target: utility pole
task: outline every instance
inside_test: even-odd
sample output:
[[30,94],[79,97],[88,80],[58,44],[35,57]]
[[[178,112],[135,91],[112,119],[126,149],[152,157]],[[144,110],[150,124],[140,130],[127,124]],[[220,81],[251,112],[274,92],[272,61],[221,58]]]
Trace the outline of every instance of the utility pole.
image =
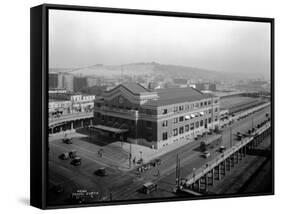
[[254,127],[254,114],[252,117],[252,130]]
[[130,141],[130,148],[129,161],[129,168],[131,168],[132,152],[131,143]]
[[230,125],[230,148],[232,148],[232,127]]
[[180,160],[178,155],[177,153],[176,162],[176,187],[179,188],[180,182],[179,184],[180,180]]

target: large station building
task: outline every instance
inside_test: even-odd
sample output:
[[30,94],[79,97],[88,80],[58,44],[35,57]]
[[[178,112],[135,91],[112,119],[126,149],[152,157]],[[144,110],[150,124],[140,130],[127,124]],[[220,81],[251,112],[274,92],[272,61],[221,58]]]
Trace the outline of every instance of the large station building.
[[171,88],[159,89],[152,91],[137,83],[122,83],[116,87],[103,93],[101,97],[96,98],[94,110],[94,120],[95,124],[94,128],[98,133],[130,142],[144,145],[154,149],[161,148],[169,144],[178,142],[179,143],[183,142],[216,126],[219,124],[219,111],[220,113],[219,97],[209,94],[205,94],[195,89],[189,87],[185,88]]

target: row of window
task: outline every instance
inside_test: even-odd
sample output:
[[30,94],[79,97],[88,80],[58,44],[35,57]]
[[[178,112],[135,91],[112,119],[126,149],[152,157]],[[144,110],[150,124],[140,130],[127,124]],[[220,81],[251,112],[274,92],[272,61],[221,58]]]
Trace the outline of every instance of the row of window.
[[[175,124],[179,122],[183,122],[184,120],[188,120],[193,118],[203,116],[208,113],[211,114],[212,110],[213,109],[209,109],[208,111],[197,113],[189,115],[184,116],[176,117],[173,119],[173,123]],[[168,121],[166,119],[164,122],[163,120],[162,126],[165,127],[168,125]],[[216,109],[213,111],[218,112],[218,108],[214,108]]]
[[[211,105],[211,100],[207,100],[209,101],[203,101],[199,102],[186,105],[175,106],[173,109],[174,114],[175,113],[183,111],[185,109],[187,111],[199,108],[203,108],[202,107]],[[168,109],[162,109],[162,113],[163,115],[168,113]],[[217,105],[218,101],[216,98],[214,101],[215,105],[216,103]]]
[[[194,123],[188,124],[184,126],[182,126],[178,128],[173,129],[173,136],[177,136],[179,134],[183,134],[184,132],[188,132],[188,131],[196,129],[200,127],[203,127],[204,125],[204,120],[199,120],[201,121],[198,121]],[[162,140],[167,140],[168,138],[168,132],[163,132],[162,135]],[[211,123],[212,119],[210,118],[209,117],[207,122],[207,118],[205,121],[205,125],[208,125],[206,124],[208,121],[209,125]],[[217,119],[219,118],[215,117],[215,121],[219,120]]]
[[[112,116],[107,116],[107,121],[110,122],[116,122],[123,123],[127,120],[121,118],[111,117]],[[182,116],[181,117],[177,117],[173,119],[174,124],[178,123],[179,122],[177,121],[182,122],[187,119]],[[94,115],[96,115],[96,117],[102,119],[100,120],[105,120],[105,115],[102,114],[98,112]],[[146,128],[152,128],[152,122],[150,121],[146,121]],[[162,127],[167,127],[168,125],[168,120],[164,120],[162,123]],[[131,120],[131,125],[135,125],[135,121],[133,120]],[[208,118],[208,123],[211,123],[211,118],[212,117]],[[218,120],[218,116],[216,115],[214,119],[216,121]],[[204,121],[202,120],[201,120],[202,122]]]
[[[154,115],[156,114],[156,110],[149,109],[139,108],[135,107],[135,108],[127,106],[121,105],[114,105],[104,104],[104,106],[109,107],[115,109],[119,109],[130,110],[141,111],[139,112],[145,114],[150,115]],[[95,106],[99,107],[103,106],[99,103]]]
[[[194,123],[183,126],[182,126],[178,128],[173,129],[173,136],[177,136],[179,134],[184,134],[182,133],[187,132],[191,130],[194,130],[194,125],[195,126],[195,128],[199,128],[199,125],[203,126],[203,121],[204,120],[200,121],[200,125],[199,122],[197,122],[194,124]],[[168,138],[168,132],[163,132],[162,135],[162,140],[167,140]]]
[[[122,106],[111,105],[105,104],[105,106],[109,107],[123,109],[128,110],[132,110],[141,111],[139,112],[145,114],[149,115],[153,115],[157,113],[156,112],[155,110],[147,109],[142,109],[128,107]],[[211,101],[204,101],[206,102],[197,103],[188,105],[185,106],[185,110],[187,111],[199,108],[199,106],[201,107],[205,106],[210,105],[211,103]],[[173,110],[174,113],[176,113],[184,111],[184,105],[179,105],[181,106],[175,106]],[[162,109],[162,114],[164,115],[168,113],[168,109]],[[101,107],[101,104],[99,103],[96,104],[97,107]],[[216,112],[218,112],[218,108],[216,106],[215,111]],[[211,113],[211,110],[209,110],[209,113]],[[201,106],[202,103],[204,104]]]

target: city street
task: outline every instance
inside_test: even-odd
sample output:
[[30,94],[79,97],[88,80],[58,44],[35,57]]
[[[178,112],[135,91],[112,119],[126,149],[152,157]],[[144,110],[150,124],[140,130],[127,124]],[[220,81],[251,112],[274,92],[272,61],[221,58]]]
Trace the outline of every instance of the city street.
[[[51,197],[54,192],[49,191],[50,201],[51,204],[62,203],[66,203],[72,192],[79,190],[84,190],[96,192],[97,196],[95,200],[109,200],[110,196],[112,200],[135,199],[171,197],[177,196],[172,193],[175,182],[176,156],[179,155],[181,166],[181,177],[185,177],[194,171],[192,170],[199,168],[216,157],[219,153],[216,148],[211,150],[211,156],[206,159],[201,157],[201,153],[198,148],[200,144],[200,140],[192,142],[167,153],[160,157],[162,161],[161,165],[143,172],[139,175],[135,170],[120,171],[119,164],[128,161],[128,153],[122,149],[120,145],[115,144],[103,147],[104,153],[108,153],[102,157],[99,157],[96,152],[98,148],[92,149],[97,146],[83,140],[83,138],[73,138],[73,144],[64,144],[58,139],[50,142],[49,169],[49,179],[50,187],[54,185],[62,185],[64,189],[64,193]],[[229,127],[225,128],[222,133],[223,145],[228,148],[230,147],[230,135],[232,130],[232,143],[234,146],[237,141],[233,135],[236,131],[245,132],[254,125],[266,119],[265,114],[270,111],[269,107],[266,108],[242,120],[238,121]],[[73,150],[77,150],[77,155],[82,158],[82,166],[75,166],[71,165],[69,160],[61,160],[57,157],[62,153]],[[149,195],[146,195],[137,191],[147,181],[157,182],[158,186],[158,191],[154,192]],[[105,167],[108,171],[109,175],[104,177],[95,176],[94,172],[101,167]],[[117,158],[120,162],[113,163]],[[57,199],[54,201],[51,199]]]
[[[142,185],[146,181],[157,181],[160,190],[149,195],[142,194],[137,192],[137,189],[141,187],[141,186],[134,185],[128,186],[126,190],[120,192],[117,196],[125,199],[138,198],[171,197],[176,196],[171,192],[175,186],[176,180],[176,175],[175,171],[176,167],[176,156],[178,153],[181,163],[181,177],[185,177],[193,172],[193,168],[198,168],[204,165],[210,161],[214,159],[222,153],[217,152],[217,148],[211,149],[211,156],[206,159],[200,156],[202,154],[198,149],[200,141],[199,140],[192,143],[171,152],[161,157],[163,164],[159,167],[160,173],[160,178],[154,176],[156,172],[152,170],[146,172],[142,174]],[[251,116],[237,122],[231,126],[225,129],[222,134],[223,141],[222,143],[226,148],[230,148],[230,129],[232,129],[232,133],[236,133],[238,131],[242,132],[252,128],[252,118],[254,115],[254,119],[253,123],[254,125],[266,119],[265,114],[267,112],[269,112],[269,107]],[[233,135],[232,142],[234,146],[238,142]]]

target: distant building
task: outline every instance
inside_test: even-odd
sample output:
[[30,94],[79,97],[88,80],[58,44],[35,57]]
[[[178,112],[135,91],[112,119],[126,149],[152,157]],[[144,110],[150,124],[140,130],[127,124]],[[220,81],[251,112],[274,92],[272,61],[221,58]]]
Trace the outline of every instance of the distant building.
[[122,140],[144,145],[156,149],[160,148],[172,143],[183,142],[193,137],[219,125],[219,114],[220,110],[219,97],[209,94],[204,94],[199,91],[189,87],[185,88],[175,88],[157,89],[152,91],[136,83],[123,83],[109,91],[104,92],[103,95],[95,100],[94,115],[95,124],[94,128],[98,133]]
[[57,89],[58,87],[58,73],[49,73],[49,88],[52,89]]
[[63,101],[55,100],[49,100],[48,105],[49,114],[52,115],[52,113],[60,112],[60,114],[67,114],[71,113],[71,101],[67,100],[61,100]]
[[66,94],[67,92],[67,90],[63,89],[59,89],[55,88],[57,89],[49,89],[48,93],[51,94]]
[[66,73],[58,73],[50,72],[49,75],[49,89],[64,89],[68,91],[73,91],[73,75]]
[[88,84],[87,77],[78,77],[74,76],[73,83],[73,88],[74,92],[79,92],[84,88],[88,87]]
[[78,112],[86,112],[93,111],[94,105],[95,95],[84,95],[79,94],[71,96],[72,107],[73,111]]
[[69,113],[93,111],[94,105],[95,95],[86,95],[75,93],[64,92],[58,91],[58,94],[53,91],[49,91],[49,113],[50,113],[58,111],[62,112],[64,114]]
[[87,83],[88,87],[91,87],[101,85],[98,81],[98,79],[94,77],[87,77]]
[[68,91],[71,92],[74,90],[74,84],[73,86],[74,82],[73,84],[74,76],[71,74],[65,73],[63,76],[63,88]]

